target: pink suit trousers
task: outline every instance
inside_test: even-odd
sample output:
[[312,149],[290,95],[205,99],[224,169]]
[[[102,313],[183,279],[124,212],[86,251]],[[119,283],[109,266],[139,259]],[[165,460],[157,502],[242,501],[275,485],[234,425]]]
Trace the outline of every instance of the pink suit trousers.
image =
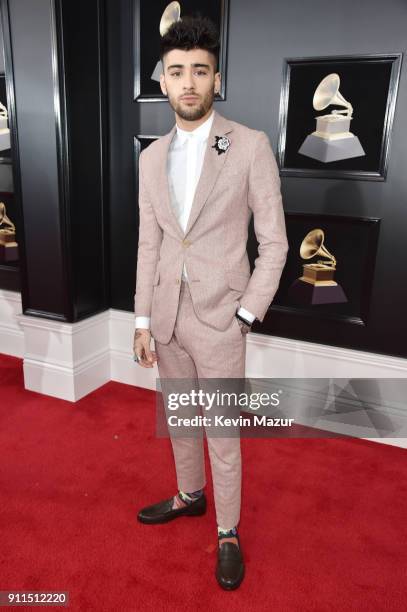
[[[242,331],[236,317],[233,317],[228,328],[224,331],[211,327],[199,319],[195,313],[188,283],[182,281],[180,287],[180,299],[173,333],[169,342],[165,344],[158,342],[155,338],[155,348],[157,355],[157,363],[160,379],[172,379],[179,378],[196,380],[199,387],[205,387],[204,379],[229,378],[245,378],[246,332]],[[215,436],[206,434],[212,475],[217,525],[225,529],[235,527],[240,521],[242,469],[240,435]],[[201,435],[192,437],[181,437],[170,435],[176,471],[178,489],[186,492],[193,492],[204,487],[206,483],[204,458],[203,435],[204,426],[201,426]]]

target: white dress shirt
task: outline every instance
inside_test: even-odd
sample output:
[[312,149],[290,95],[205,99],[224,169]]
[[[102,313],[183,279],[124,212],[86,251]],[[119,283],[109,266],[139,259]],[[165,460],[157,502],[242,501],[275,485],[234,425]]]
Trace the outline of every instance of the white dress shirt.
[[[213,111],[207,120],[193,131],[182,130],[177,124],[175,134],[170,144],[167,161],[167,170],[171,204],[181,227],[185,231],[191,210],[197,184],[201,173],[207,141],[214,117]],[[135,328],[150,328],[150,317],[138,316],[135,320]],[[254,322],[255,316],[244,308],[240,307],[237,313],[250,322]],[[184,262],[182,273],[182,279],[188,282],[187,270]]]

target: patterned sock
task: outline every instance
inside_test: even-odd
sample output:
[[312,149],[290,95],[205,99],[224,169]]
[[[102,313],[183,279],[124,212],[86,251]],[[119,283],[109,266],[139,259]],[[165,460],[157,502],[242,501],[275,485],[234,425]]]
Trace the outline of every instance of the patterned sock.
[[172,509],[175,509],[183,507],[192,503],[198,499],[203,495],[203,489],[200,489],[191,493],[185,493],[184,491],[180,490],[174,498]]
[[239,546],[239,543],[237,535],[238,535],[237,527],[236,526],[230,529],[224,529],[218,526],[218,542],[219,546],[226,542],[230,542]]

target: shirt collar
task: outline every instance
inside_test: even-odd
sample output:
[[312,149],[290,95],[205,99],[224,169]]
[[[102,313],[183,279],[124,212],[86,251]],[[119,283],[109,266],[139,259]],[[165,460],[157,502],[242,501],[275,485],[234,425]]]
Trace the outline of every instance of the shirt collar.
[[193,134],[194,140],[203,141],[207,139],[209,135],[214,117],[214,112],[213,109],[211,114],[205,122],[195,129],[191,131],[182,130],[177,124],[176,128],[178,141],[183,145],[190,135]]

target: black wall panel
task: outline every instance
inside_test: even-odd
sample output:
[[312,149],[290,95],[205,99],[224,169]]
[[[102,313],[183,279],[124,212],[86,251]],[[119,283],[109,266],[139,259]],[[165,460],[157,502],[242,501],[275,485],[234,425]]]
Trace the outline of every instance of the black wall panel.
[[21,251],[20,271],[22,288],[23,313],[31,315],[72,322],[109,308],[107,217],[108,211],[106,197],[108,183],[107,144],[105,33],[104,0],[53,0],[8,0],[10,29],[10,48],[13,62],[16,123],[15,138],[18,138],[19,154],[16,164],[21,214],[21,222],[16,229]]
[[[327,6],[323,0],[282,2],[261,0],[249,3],[239,0],[231,0],[230,5],[228,61],[227,66],[227,99],[215,103],[215,108],[227,117],[268,133],[275,153],[277,148],[280,95],[284,58],[404,52],[406,47],[407,4],[394,0],[363,0],[357,3],[349,0]],[[407,327],[404,316],[407,311],[406,265],[407,259],[407,147],[407,122],[406,65],[403,61],[390,148],[388,176],[385,182],[288,177],[281,177],[285,211],[381,218],[379,240],[368,321],[363,325],[308,317],[271,309],[262,324],[254,329],[258,332],[387,354],[407,357]],[[111,167],[111,306],[132,311],[136,272],[136,259],[138,232],[137,193],[133,155],[133,136],[138,135],[163,135],[174,125],[174,114],[167,102],[145,103],[133,102],[133,39],[132,0],[108,2],[110,99]],[[252,229],[249,247],[252,261],[257,243]]]

